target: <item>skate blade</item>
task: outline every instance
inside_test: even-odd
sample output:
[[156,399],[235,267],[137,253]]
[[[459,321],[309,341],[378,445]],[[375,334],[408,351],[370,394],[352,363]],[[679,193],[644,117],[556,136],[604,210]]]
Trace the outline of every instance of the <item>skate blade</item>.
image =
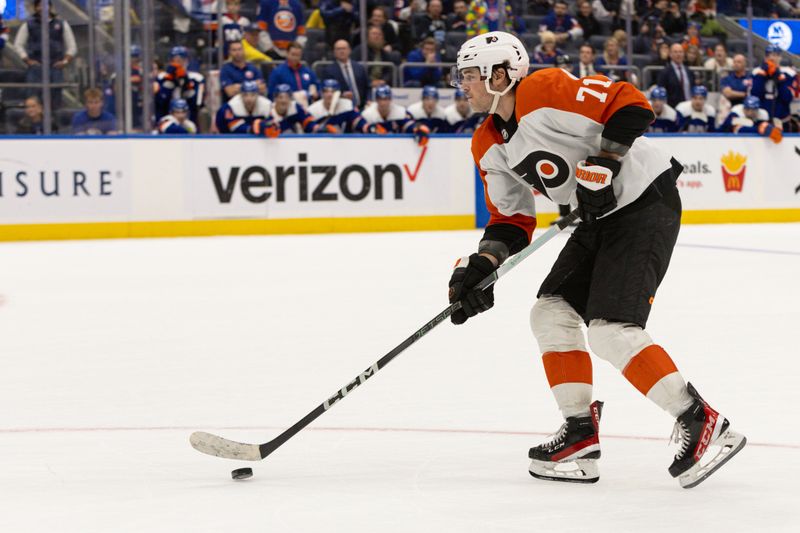
[[678,478],[682,488],[688,489],[695,487],[701,483],[720,468],[736,454],[743,449],[747,441],[746,436],[728,430],[718,437],[710,446],[716,446],[721,448],[711,460],[704,463],[702,460],[688,470]]
[[587,484],[599,481],[599,471],[595,459],[578,459],[578,460],[562,463],[532,460],[529,469],[529,473],[535,478],[544,480]]

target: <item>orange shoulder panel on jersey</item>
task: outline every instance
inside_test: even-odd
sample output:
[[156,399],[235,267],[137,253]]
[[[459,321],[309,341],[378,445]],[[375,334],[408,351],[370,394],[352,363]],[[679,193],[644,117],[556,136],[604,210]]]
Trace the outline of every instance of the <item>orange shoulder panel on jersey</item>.
[[636,106],[652,110],[648,101],[642,93],[632,85],[626,82],[613,82],[607,85],[611,80],[601,74],[578,79],[559,68],[549,68],[535,72],[521,81],[516,93],[516,113],[518,121],[525,115],[541,108],[551,108],[582,115],[604,125],[614,113],[627,106]]
[[473,133],[471,148],[474,160],[483,184],[485,201],[488,210],[490,214],[490,219],[487,226],[500,223],[510,224],[521,228],[527,233],[529,241],[536,226],[536,218],[518,213],[510,216],[501,214],[490,198],[486,180],[486,173],[480,165],[480,161],[488,150],[494,145],[503,143],[502,137],[495,127],[492,118],[487,118]]

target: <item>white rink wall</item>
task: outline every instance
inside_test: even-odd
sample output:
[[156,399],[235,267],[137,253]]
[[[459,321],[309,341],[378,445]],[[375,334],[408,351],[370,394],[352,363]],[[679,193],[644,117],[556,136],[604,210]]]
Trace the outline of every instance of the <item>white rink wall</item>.
[[[481,226],[486,218],[482,189],[471,159],[469,136],[434,136],[426,148],[420,148],[408,137],[349,136],[345,137],[302,136],[273,139],[246,137],[134,137],[15,139],[4,140],[4,155],[0,161],[0,240],[115,237],[459,229]],[[658,136],[656,141],[686,167],[679,181],[685,208],[684,222],[755,222],[800,220],[800,136],[787,136],[779,146],[760,136]],[[553,219],[557,207],[538,194],[540,225]]]

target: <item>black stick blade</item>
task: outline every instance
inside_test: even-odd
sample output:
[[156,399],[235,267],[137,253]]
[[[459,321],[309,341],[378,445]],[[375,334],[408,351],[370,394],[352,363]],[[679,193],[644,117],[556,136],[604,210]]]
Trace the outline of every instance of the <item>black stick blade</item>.
[[219,436],[204,432],[193,432],[190,437],[190,442],[193,448],[203,453],[214,456],[223,458],[239,460],[258,461],[262,459],[258,445],[242,443],[229,440]]

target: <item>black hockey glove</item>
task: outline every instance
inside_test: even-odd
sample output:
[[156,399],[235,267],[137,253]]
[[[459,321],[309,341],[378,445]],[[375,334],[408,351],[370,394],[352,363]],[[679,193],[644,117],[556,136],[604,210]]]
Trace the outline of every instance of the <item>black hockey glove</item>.
[[449,283],[449,300],[450,304],[460,301],[463,307],[451,314],[451,321],[456,325],[462,324],[472,317],[491,308],[494,304],[493,285],[481,291],[472,289],[496,269],[491,260],[474,252],[471,256],[460,258],[457,262]]
[[584,161],[578,162],[576,172],[577,188],[576,193],[578,204],[579,215],[582,221],[592,222],[597,218],[613,210],[617,205],[617,200],[614,193],[612,184],[613,178],[621,171],[621,163],[617,160],[595,156],[590,156]]

